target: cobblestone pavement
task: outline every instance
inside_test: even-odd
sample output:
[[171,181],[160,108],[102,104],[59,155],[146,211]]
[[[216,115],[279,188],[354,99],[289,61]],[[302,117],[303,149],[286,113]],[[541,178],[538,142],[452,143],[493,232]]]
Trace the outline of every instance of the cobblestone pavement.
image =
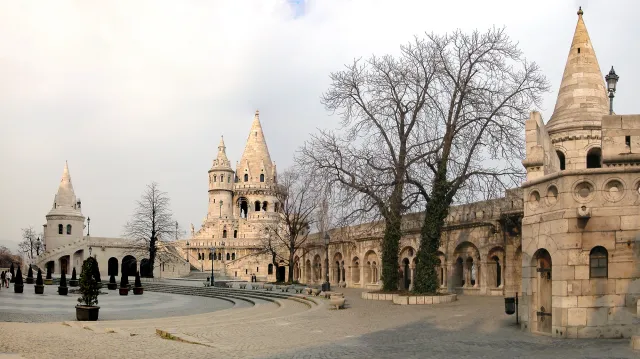
[[[339,358],[551,358],[639,358],[638,353],[631,351],[628,340],[563,340],[524,333],[515,327],[515,317],[504,315],[502,297],[461,297],[458,302],[433,306],[397,306],[389,302],[361,300],[359,290],[345,289],[349,308],[340,311],[330,310],[323,304],[306,310],[293,301],[285,300],[280,307],[264,305],[251,308],[231,309],[203,315],[207,318],[198,320],[196,316],[158,320],[116,321],[102,321],[91,330],[65,326],[60,323],[0,323],[0,338],[12,338],[0,341],[0,352],[19,353],[27,358],[86,358],[129,358],[142,351],[148,356],[162,358]],[[162,339],[155,335],[156,327],[202,341],[203,346]],[[135,327],[136,336],[130,336],[126,326]],[[110,327],[115,328],[114,333],[107,333]]]

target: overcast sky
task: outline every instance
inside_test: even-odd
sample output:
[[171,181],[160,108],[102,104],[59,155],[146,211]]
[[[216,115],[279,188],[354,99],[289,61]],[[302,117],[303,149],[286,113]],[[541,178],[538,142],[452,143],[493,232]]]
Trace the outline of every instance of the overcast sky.
[[640,2],[632,0],[445,1],[409,0],[288,0],[96,1],[20,1],[0,0],[0,167],[3,171],[0,189],[0,243],[15,248],[22,227],[32,225],[40,231],[57,189],[67,159],[76,195],[82,199],[84,216],[91,216],[91,235],[118,237],[146,184],[155,181],[170,194],[176,219],[187,229],[190,222],[198,228],[207,212],[207,171],[216,155],[220,135],[224,135],[229,159],[234,163],[240,159],[255,110],[259,109],[271,156],[281,170],[291,164],[292,154],[317,127],[336,127],[338,119],[327,114],[318,99],[329,83],[328,75],[356,57],[397,52],[399,45],[426,31],[442,33],[460,28],[466,31],[504,25],[529,59],[538,62],[552,85],[541,110],[546,121],[550,117],[576,23],[578,5],[582,5],[587,27],[604,75],[613,64],[620,77],[615,108],[618,113],[639,113],[634,101],[640,82],[639,62]]

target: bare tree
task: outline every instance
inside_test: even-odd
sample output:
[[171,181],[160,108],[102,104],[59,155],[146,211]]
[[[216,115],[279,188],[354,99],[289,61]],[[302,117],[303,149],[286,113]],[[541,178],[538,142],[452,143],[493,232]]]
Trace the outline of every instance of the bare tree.
[[153,278],[153,269],[157,264],[157,259],[164,259],[162,257],[165,253],[167,257],[164,261],[168,261],[174,257],[170,251],[158,250],[162,247],[159,242],[164,242],[173,240],[176,235],[176,222],[173,217],[170,207],[170,199],[166,192],[161,191],[157,183],[153,182],[147,186],[144,193],[136,203],[136,208],[130,221],[126,223],[124,230],[124,237],[134,241],[134,246],[132,250],[148,255],[150,271],[149,275]]
[[271,256],[273,265],[277,267],[281,261],[288,265],[288,282],[293,282],[294,274],[294,262],[296,254],[302,256],[311,228],[317,220],[317,213],[321,204],[318,198],[318,194],[309,178],[311,175],[293,167],[279,175],[277,200],[280,205],[278,211],[278,221],[263,226],[264,233],[263,242],[264,251]]
[[13,254],[8,248],[4,246],[0,246],[0,267],[4,268],[8,268],[9,267],[13,264],[19,266],[17,267],[21,267],[22,263],[22,259],[21,256]]
[[342,71],[335,72],[330,75],[332,82],[329,89],[322,97],[322,102],[329,111],[337,112],[343,117],[339,131],[322,130],[306,143],[301,151],[301,160],[309,168],[320,171],[330,182],[340,186],[341,198],[345,207],[353,209],[346,217],[360,216],[360,221],[383,217],[385,226],[382,248],[382,278],[384,290],[396,290],[398,281],[397,267],[402,214],[411,207],[417,196],[408,196],[405,190],[408,170],[435,153],[432,131],[426,124],[428,113],[425,109],[438,69],[436,56],[429,47],[421,46],[420,40],[416,39],[412,43],[402,46],[399,57],[388,56],[378,57],[374,56],[367,60],[356,59]]
[[42,244],[37,239],[42,237],[36,233],[32,226],[21,229],[22,233],[22,241],[18,245],[18,251],[23,254],[29,259],[32,260],[40,254],[42,250]]
[[482,33],[475,31],[469,34],[458,31],[441,36],[430,34],[423,40],[419,40],[416,45],[437,59],[437,75],[426,101],[428,120],[425,124],[433,131],[422,131],[429,136],[424,141],[434,140],[436,152],[417,161],[418,165],[406,172],[407,182],[420,196],[426,206],[426,210],[422,228],[420,248],[417,255],[416,279],[414,284],[415,292],[432,293],[439,287],[436,273],[437,251],[440,245],[441,232],[450,205],[456,200],[462,202],[495,196],[502,193],[507,188],[518,185],[525,175],[520,162],[524,155],[525,147],[523,142],[524,124],[534,106],[539,106],[542,93],[548,90],[548,82],[534,62],[528,62],[518,48],[509,38],[503,29],[494,28]]

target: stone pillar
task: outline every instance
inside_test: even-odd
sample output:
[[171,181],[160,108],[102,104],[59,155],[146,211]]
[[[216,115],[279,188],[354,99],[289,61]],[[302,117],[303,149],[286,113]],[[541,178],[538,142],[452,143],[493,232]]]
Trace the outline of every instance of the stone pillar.
[[409,290],[413,290],[414,286],[415,271],[415,267],[412,263],[409,267],[410,269],[410,283]]
[[443,268],[443,277],[441,287],[443,288],[447,288],[448,286],[448,266],[444,265]]
[[473,285],[474,288],[478,288],[480,287],[481,277],[482,274],[480,270],[481,268],[481,263],[478,262],[480,261],[474,261],[473,264],[473,268],[475,268],[475,282]]

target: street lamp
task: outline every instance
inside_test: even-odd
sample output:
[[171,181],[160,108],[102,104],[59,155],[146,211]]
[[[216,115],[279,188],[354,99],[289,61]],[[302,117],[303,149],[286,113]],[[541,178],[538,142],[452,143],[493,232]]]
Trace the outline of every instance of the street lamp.
[[90,236],[90,217],[87,217],[87,227],[88,231],[87,232],[87,236]]
[[37,236],[36,248],[36,252],[39,257],[40,251],[41,241],[39,236],[38,238]]
[[187,251],[186,249],[186,260],[188,264],[189,262],[189,244],[190,246],[188,239],[186,242]]
[[609,114],[612,115],[613,113],[613,101],[614,95],[616,91],[616,87],[619,77],[615,72],[613,66],[612,67],[609,73],[605,77],[607,84],[608,94],[609,92],[610,105]]
[[91,257],[92,249],[92,248],[90,245],[88,249],[89,253],[90,258]]
[[330,291],[329,273],[328,268],[329,264],[328,251],[328,247],[330,240],[330,235],[326,232],[324,237],[325,251],[325,281],[322,285],[322,291]]

